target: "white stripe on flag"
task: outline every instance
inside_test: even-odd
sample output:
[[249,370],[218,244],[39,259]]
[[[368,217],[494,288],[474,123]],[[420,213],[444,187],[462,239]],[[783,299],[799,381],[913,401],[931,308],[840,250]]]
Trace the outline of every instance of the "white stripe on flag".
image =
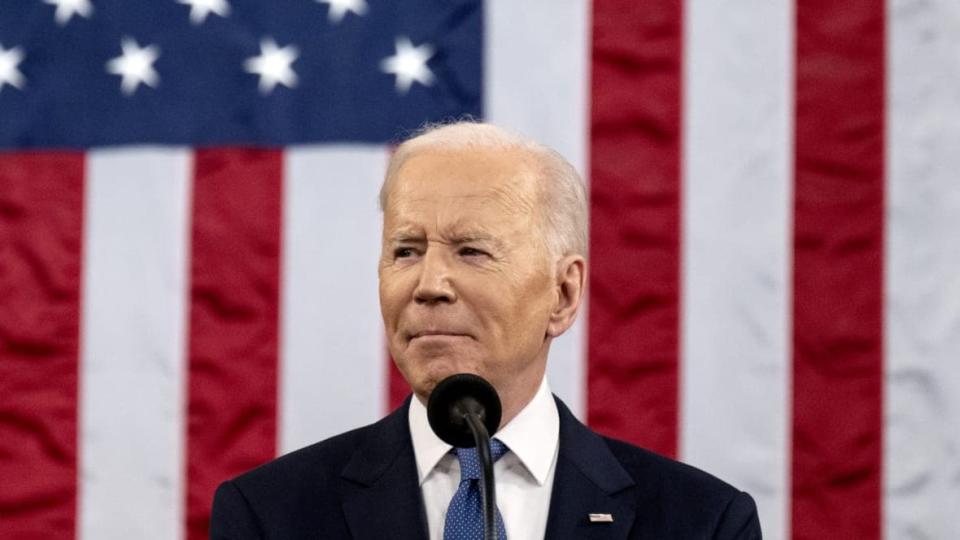
[[751,493],[757,501],[766,537],[777,539],[788,537],[789,415],[790,286],[791,147],[793,18],[790,1],[739,1],[737,7],[708,0],[698,0],[687,3],[685,54],[684,170],[681,399],[681,458]]
[[933,0],[926,2],[895,0],[888,2],[888,104],[888,148],[886,293],[886,379],[884,471],[884,533],[887,538],[960,538],[960,387],[960,194],[956,171],[960,171],[960,100],[960,10],[955,0]]
[[[590,2],[583,0],[523,0],[494,0],[485,5],[486,44],[485,55],[485,116],[488,121],[520,132],[553,148],[570,161],[587,181],[587,169],[590,66]],[[552,344],[547,372],[552,391],[564,400],[574,414],[584,420],[586,409],[586,294],[579,312],[580,316],[574,326]]]
[[379,309],[377,277],[381,228],[377,196],[389,153],[383,146],[313,146],[288,149],[285,155],[281,329],[280,453],[284,453],[381,418],[386,405],[386,352]]
[[139,148],[88,153],[83,281],[81,384],[79,538],[88,540],[104,538],[175,539],[183,536],[184,369],[187,230],[191,160],[189,151],[180,149]]

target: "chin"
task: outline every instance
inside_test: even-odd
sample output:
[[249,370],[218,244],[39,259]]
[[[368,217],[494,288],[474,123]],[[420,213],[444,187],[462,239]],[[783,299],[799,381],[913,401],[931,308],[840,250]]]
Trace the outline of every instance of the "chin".
[[416,361],[420,364],[413,368],[412,372],[402,369],[401,371],[415,393],[424,398],[428,397],[439,382],[452,375],[460,373],[467,373],[478,374],[477,370],[451,359],[432,358]]

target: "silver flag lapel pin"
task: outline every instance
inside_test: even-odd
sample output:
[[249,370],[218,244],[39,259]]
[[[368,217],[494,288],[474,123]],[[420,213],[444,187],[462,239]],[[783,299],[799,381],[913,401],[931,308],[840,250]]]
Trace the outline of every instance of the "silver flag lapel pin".
[[588,515],[590,523],[610,523],[614,522],[612,514],[604,513],[590,513]]

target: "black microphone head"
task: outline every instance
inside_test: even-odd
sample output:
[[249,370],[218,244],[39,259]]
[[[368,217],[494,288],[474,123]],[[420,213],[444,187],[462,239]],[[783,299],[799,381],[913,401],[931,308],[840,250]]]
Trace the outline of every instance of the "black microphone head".
[[435,388],[430,395],[427,406],[428,420],[431,427],[440,439],[456,447],[470,448],[476,445],[472,432],[464,419],[465,414],[472,412],[477,414],[492,438],[499,426],[502,412],[500,400],[494,387],[481,377],[471,374],[455,374],[444,379]]

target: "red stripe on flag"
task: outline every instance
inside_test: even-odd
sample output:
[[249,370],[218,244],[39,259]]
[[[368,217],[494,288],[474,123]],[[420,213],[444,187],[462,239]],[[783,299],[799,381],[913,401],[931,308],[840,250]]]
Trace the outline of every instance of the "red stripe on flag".
[[591,194],[591,277],[589,310],[588,419],[592,428],[670,456],[676,455],[678,441],[679,316],[682,9],[680,0],[656,0],[640,3],[629,0],[598,0],[593,7],[593,52],[590,178]]
[[282,152],[274,150],[213,149],[197,151],[195,158],[190,307],[187,472],[188,539],[199,540],[207,538],[209,512],[215,487],[222,481],[273,458],[276,452],[278,383],[278,329],[281,232]]
[[843,2],[799,1],[797,8],[794,313],[792,512],[793,539],[836,538],[877,539],[881,537],[882,395],[883,382],[882,319],[882,285],[884,206],[884,163],[885,3],[881,0],[851,0]]
[[34,152],[28,153],[0,154],[0,351],[0,529],[4,538],[73,538],[75,534],[77,499],[78,365],[85,157],[80,153],[68,152],[56,153]]

